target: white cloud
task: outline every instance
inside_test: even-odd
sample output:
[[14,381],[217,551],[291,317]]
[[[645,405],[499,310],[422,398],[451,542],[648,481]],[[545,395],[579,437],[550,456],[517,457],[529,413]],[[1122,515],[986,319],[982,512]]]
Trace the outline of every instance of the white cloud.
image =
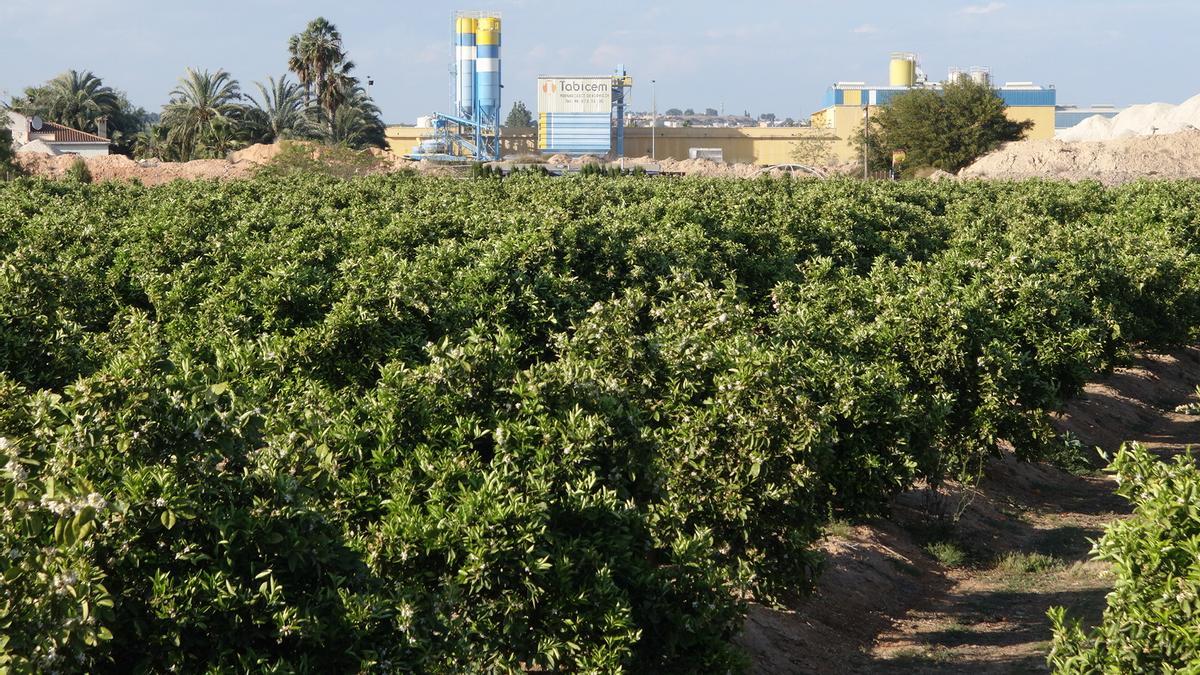
[[879,29],[877,26],[870,24],[864,24],[854,28],[851,32],[855,34],[874,34],[879,33]]
[[986,4],[974,5],[969,5],[960,11],[965,14],[976,15],[985,15],[994,13],[1007,8],[1007,3],[1003,2],[993,1]]

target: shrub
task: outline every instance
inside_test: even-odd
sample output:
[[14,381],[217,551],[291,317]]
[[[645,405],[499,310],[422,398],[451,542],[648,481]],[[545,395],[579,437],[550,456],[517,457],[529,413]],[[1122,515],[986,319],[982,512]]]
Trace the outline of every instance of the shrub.
[[1121,447],[1109,467],[1119,478],[1118,492],[1135,505],[1133,517],[1111,523],[1093,551],[1097,559],[1112,562],[1116,587],[1107,597],[1107,607],[1099,626],[1086,631],[1078,620],[1069,619],[1063,607],[1050,610],[1055,640],[1048,661],[1057,673],[1125,672],[1193,672],[1200,659],[1200,472],[1192,455],[1182,455],[1169,462],[1161,461],[1138,444]]
[[82,158],[76,158],[67,169],[66,174],[66,179],[79,183],[91,183],[93,178],[85,160]]

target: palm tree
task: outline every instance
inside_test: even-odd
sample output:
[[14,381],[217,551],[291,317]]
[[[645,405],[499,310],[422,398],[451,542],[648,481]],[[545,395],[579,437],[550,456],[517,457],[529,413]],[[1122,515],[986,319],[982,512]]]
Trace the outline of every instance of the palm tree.
[[27,88],[23,96],[15,99],[8,104],[9,108],[28,115],[38,115],[50,121],[80,130],[92,132],[96,131],[96,120],[101,117],[114,117],[122,113],[123,97],[110,87],[104,85],[101,79],[89,71],[70,70],[55,77],[42,86]]
[[334,119],[338,107],[346,101],[344,92],[358,82],[349,74],[355,64],[347,61],[341,35],[335,26],[321,16],[307,24],[305,31],[290,38],[288,68],[296,73],[308,99],[312,100],[312,90],[316,88],[316,100],[325,113],[327,121]]
[[171,101],[164,107],[161,123],[167,130],[167,140],[181,158],[185,160],[203,157],[220,157],[237,145],[235,136],[245,108],[237,102],[242,98],[238,82],[222,69],[212,73],[206,70],[201,72],[189,68],[171,93]]
[[273,77],[268,78],[268,84],[255,83],[261,97],[246,96],[253,105],[251,119],[258,128],[256,135],[261,142],[273,142],[284,139],[307,138],[316,135],[315,126],[311,119],[310,110],[302,86],[292,81],[285,75],[277,79]]
[[318,94],[318,102],[328,120],[333,120],[336,116],[338,109],[350,99],[351,95],[358,86],[358,79],[348,74],[355,67],[353,62],[347,61],[338,67],[327,72],[319,87]]
[[386,147],[385,126],[381,120],[380,109],[361,87],[355,84],[343,91],[344,104],[339,107],[331,119],[326,137],[330,143],[340,144],[359,149],[370,146],[379,147]]

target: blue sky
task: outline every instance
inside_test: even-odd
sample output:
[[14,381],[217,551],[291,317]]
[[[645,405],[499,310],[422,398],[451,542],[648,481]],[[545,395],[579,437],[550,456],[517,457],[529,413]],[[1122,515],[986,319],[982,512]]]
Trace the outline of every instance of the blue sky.
[[519,99],[535,108],[535,81],[538,74],[606,74],[621,61],[635,78],[634,107],[649,109],[651,79],[657,80],[658,107],[711,107],[802,118],[818,109],[825,87],[837,80],[886,81],[889,51],[917,51],[929,76],[941,79],[949,66],[989,65],[997,81],[1029,80],[1058,87],[1060,104],[1179,102],[1200,91],[1198,76],[1200,1],[1135,2],[1111,0],[939,0],[912,2],[774,0],[710,2],[702,0],[496,0],[484,5],[426,2],[278,0],[123,0],[117,3],[76,0],[0,0],[0,93],[12,94],[69,68],[90,69],[147,109],[158,110],[186,66],[228,70],[245,85],[285,70],[287,37],[321,14],[339,26],[359,73],[376,79],[372,91],[390,124],[447,107],[450,17],[455,9],[496,9],[504,15],[504,107]]

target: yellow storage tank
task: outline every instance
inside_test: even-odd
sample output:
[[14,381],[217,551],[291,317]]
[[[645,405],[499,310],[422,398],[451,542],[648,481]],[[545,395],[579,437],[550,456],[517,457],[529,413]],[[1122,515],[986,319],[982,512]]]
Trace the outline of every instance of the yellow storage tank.
[[477,22],[478,45],[492,45],[499,44],[499,36],[501,29],[501,19],[498,17],[491,17],[480,17]]
[[914,86],[916,79],[916,55],[912,53],[897,52],[891,55],[889,85],[895,87],[910,87]]

